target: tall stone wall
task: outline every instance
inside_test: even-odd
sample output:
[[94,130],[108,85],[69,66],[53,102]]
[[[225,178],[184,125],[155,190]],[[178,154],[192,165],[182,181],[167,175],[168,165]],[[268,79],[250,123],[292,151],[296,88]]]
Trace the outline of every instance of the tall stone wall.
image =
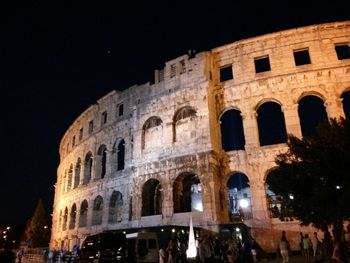
[[[328,118],[344,116],[341,96],[350,89],[350,59],[337,59],[335,44],[350,44],[350,22],[338,22],[293,29],[242,40],[191,56],[185,55],[167,62],[163,70],[155,72],[155,84],[148,83],[121,91],[112,91],[82,113],[65,133],[59,149],[61,160],[57,171],[51,243],[52,248],[70,249],[87,235],[107,230],[172,225],[188,225],[191,214],[195,226],[219,232],[220,225],[230,223],[227,197],[228,193],[227,183],[231,175],[239,171],[248,177],[251,194],[252,217],[243,222],[251,228],[253,235],[265,249],[273,249],[281,230],[287,230],[296,242],[299,231],[313,231],[306,228],[301,228],[297,221],[283,222],[276,218],[270,218],[268,209],[265,180],[268,173],[275,166],[274,157],[287,149],[285,143],[261,146],[257,116],[258,108],[266,102],[274,102],[280,105],[284,117],[286,132],[302,137],[298,110],[300,99],[312,94],[323,100]],[[243,150],[223,151],[220,124],[222,115],[230,109],[239,110],[242,117],[245,145]],[[179,182],[192,175],[200,181],[203,211],[176,213],[174,207]],[[145,216],[143,210],[146,187],[154,182],[159,184],[160,212]],[[293,54],[299,50],[307,50],[310,57],[310,63],[296,66]],[[269,56],[270,70],[256,74],[255,59]],[[232,77],[222,80],[220,73],[223,66],[232,69]],[[118,208],[110,208],[114,204],[113,193],[119,193]],[[116,221],[110,220],[114,213],[118,214]],[[102,204],[97,202],[99,196],[103,199]],[[92,178],[85,181],[86,173]],[[80,224],[83,216],[86,224]],[[123,161],[123,169],[118,165]],[[89,206],[84,211],[86,202]],[[90,172],[89,161],[92,165]]]

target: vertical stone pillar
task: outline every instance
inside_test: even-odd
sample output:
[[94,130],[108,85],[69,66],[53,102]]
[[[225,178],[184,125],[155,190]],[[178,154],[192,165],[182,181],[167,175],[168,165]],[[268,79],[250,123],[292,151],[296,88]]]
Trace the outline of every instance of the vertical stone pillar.
[[170,219],[173,215],[173,188],[171,184],[168,184],[164,186],[163,191],[162,214],[166,221],[169,217]]
[[330,98],[326,100],[324,104],[327,113],[328,119],[335,118],[344,117],[345,119],[345,114],[342,106],[342,98]]
[[113,150],[106,149],[106,169],[105,178],[110,178],[112,175],[113,167],[112,162]]
[[142,215],[142,193],[141,189],[135,189],[132,196],[132,210],[133,220],[140,220]]
[[258,128],[256,119],[257,115],[256,111],[255,110],[245,115],[243,114],[242,113],[243,126],[245,139],[245,143],[247,147],[257,147],[260,145],[259,143]]
[[91,176],[91,180],[95,181],[101,178],[102,167],[102,155],[100,155],[96,154],[94,158],[93,167]]
[[291,105],[284,105],[282,106],[282,110],[284,114],[286,128],[287,134],[291,134],[299,138],[303,137],[302,136],[299,117],[298,112],[298,105],[299,104],[295,103]]
[[264,225],[266,224],[268,220],[267,205],[266,194],[265,185],[263,181],[259,181],[258,180],[254,181],[250,181],[250,188],[252,197],[251,200],[253,219],[255,223],[260,225]]

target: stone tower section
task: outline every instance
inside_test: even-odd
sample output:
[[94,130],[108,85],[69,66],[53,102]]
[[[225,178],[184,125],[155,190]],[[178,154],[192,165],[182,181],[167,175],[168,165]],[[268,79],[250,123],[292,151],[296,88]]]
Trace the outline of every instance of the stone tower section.
[[256,241],[266,250],[274,249],[281,230],[286,230],[296,246],[299,231],[314,231],[309,228],[301,228],[291,211],[287,210],[280,199],[270,191],[266,182],[269,173],[275,166],[274,159],[278,153],[286,151],[287,134],[293,134],[299,137],[313,134],[317,123],[331,118],[350,117],[350,21],[297,28],[242,40],[204,52],[182,56],[167,62],[162,70],[155,70],[155,81],[120,91],[112,91],[83,112],[64,134],[60,146],[60,163],[58,169],[52,220],[51,248],[71,250],[74,244],[80,244],[87,235],[110,230],[118,230],[128,232],[143,229],[174,227],[188,227],[191,217],[196,228],[220,234],[232,234],[232,226],[245,225]]

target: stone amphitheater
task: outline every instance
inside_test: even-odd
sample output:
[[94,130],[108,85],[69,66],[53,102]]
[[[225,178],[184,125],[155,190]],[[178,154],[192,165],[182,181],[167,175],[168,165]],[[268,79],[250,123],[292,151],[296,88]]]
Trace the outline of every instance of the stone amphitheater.
[[155,70],[154,81],[122,90],[110,92],[84,111],[72,124],[62,138],[59,150],[60,155],[52,219],[51,249],[71,250],[75,244],[80,244],[87,235],[110,230],[119,230],[128,233],[142,229],[155,229],[176,232],[188,228],[191,217],[198,236],[203,231],[238,237],[245,227],[262,248],[268,251],[274,250],[281,231],[285,230],[295,249],[298,245],[299,231],[312,233],[312,227],[302,227],[283,204],[283,200],[270,191],[266,182],[270,172],[276,165],[274,161],[277,154],[286,151],[287,134],[293,134],[299,137],[312,134],[318,122],[331,118],[350,117],[350,20],[296,28],[241,40],[200,53],[189,53],[167,62],[162,70]]

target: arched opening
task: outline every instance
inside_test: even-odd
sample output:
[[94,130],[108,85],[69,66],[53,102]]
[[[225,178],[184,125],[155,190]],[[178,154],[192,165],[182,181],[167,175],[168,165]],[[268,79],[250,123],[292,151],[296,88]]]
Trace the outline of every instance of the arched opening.
[[103,207],[103,198],[101,196],[97,196],[94,201],[93,206],[92,223],[92,225],[100,225],[102,223]]
[[202,187],[198,175],[190,173],[185,173],[178,176],[174,183],[173,188],[174,213],[179,213],[195,211],[203,211],[202,196]]
[[239,110],[231,109],[224,112],[220,118],[221,137],[222,147],[225,151],[240,150],[245,150],[245,139],[244,134],[243,123],[241,113]]
[[122,194],[118,191],[113,191],[113,192],[110,199],[109,210],[109,219],[108,217],[109,223],[114,223],[121,222],[122,220],[122,213],[123,199]]
[[264,102],[257,110],[257,120],[259,135],[260,145],[262,146],[267,145],[271,145],[275,144],[284,143],[287,141],[287,135],[284,115],[282,111],[281,107],[278,103],[274,102]]
[[71,164],[69,169],[68,172],[68,176],[67,187],[67,191],[71,190],[72,188],[73,171],[73,165]]
[[86,227],[87,225],[87,220],[88,208],[88,204],[87,200],[84,200],[81,205],[80,210],[79,223],[79,227]]
[[84,167],[84,175],[83,184],[85,185],[89,183],[91,179],[92,171],[92,167],[93,163],[92,154],[91,152],[88,152],[85,158]]
[[341,97],[342,99],[343,109],[345,116],[346,119],[349,120],[350,120],[350,90],[345,92],[344,92]]
[[124,170],[125,164],[125,142],[123,138],[119,143],[117,149],[117,171]]
[[144,185],[142,189],[142,216],[145,216],[158,215],[162,213],[162,196],[161,192],[163,191],[161,185],[159,181],[155,179],[149,179]]
[[67,228],[68,214],[68,209],[66,206],[63,217],[63,222],[62,229],[64,232]]
[[157,143],[161,137],[162,139],[162,131],[158,129],[160,128],[158,127],[162,125],[162,121],[159,117],[155,116],[152,116],[147,120],[143,126],[142,132],[141,145],[142,150],[150,148],[152,148],[152,144],[157,141]]
[[187,141],[195,136],[196,129],[196,125],[195,121],[197,116],[196,115],[196,110],[189,106],[185,106],[177,111],[178,112],[174,115],[173,122],[173,142],[180,141]]
[[76,220],[76,204],[73,204],[73,205],[70,212],[70,216],[69,219],[70,217],[69,224],[69,229],[73,229],[75,228]]
[[[282,221],[293,221],[293,211],[292,209],[288,207],[288,200],[284,200],[282,196],[277,195],[271,190],[269,185],[274,178],[273,177],[273,173],[270,171],[267,175],[266,179],[266,183],[265,185],[267,201],[269,216],[272,218],[278,218]],[[294,198],[291,195],[290,198]]]
[[79,186],[80,180],[81,164],[81,160],[79,157],[75,167],[75,171],[74,184],[74,188],[77,188]]
[[313,95],[309,95],[302,98],[299,102],[298,112],[299,116],[301,129],[303,137],[314,136],[318,134],[316,129],[319,124],[328,120],[326,111],[323,100],[318,97]]
[[231,221],[240,221],[250,219],[252,218],[252,209],[251,194],[248,177],[244,174],[239,172],[234,172],[229,178],[227,182],[228,196],[228,201],[230,216]]
[[97,165],[96,169],[97,169],[96,173],[97,177],[96,179],[102,179],[105,177],[106,173],[106,169],[107,153],[107,149],[105,145],[101,145],[98,150],[97,155]]

